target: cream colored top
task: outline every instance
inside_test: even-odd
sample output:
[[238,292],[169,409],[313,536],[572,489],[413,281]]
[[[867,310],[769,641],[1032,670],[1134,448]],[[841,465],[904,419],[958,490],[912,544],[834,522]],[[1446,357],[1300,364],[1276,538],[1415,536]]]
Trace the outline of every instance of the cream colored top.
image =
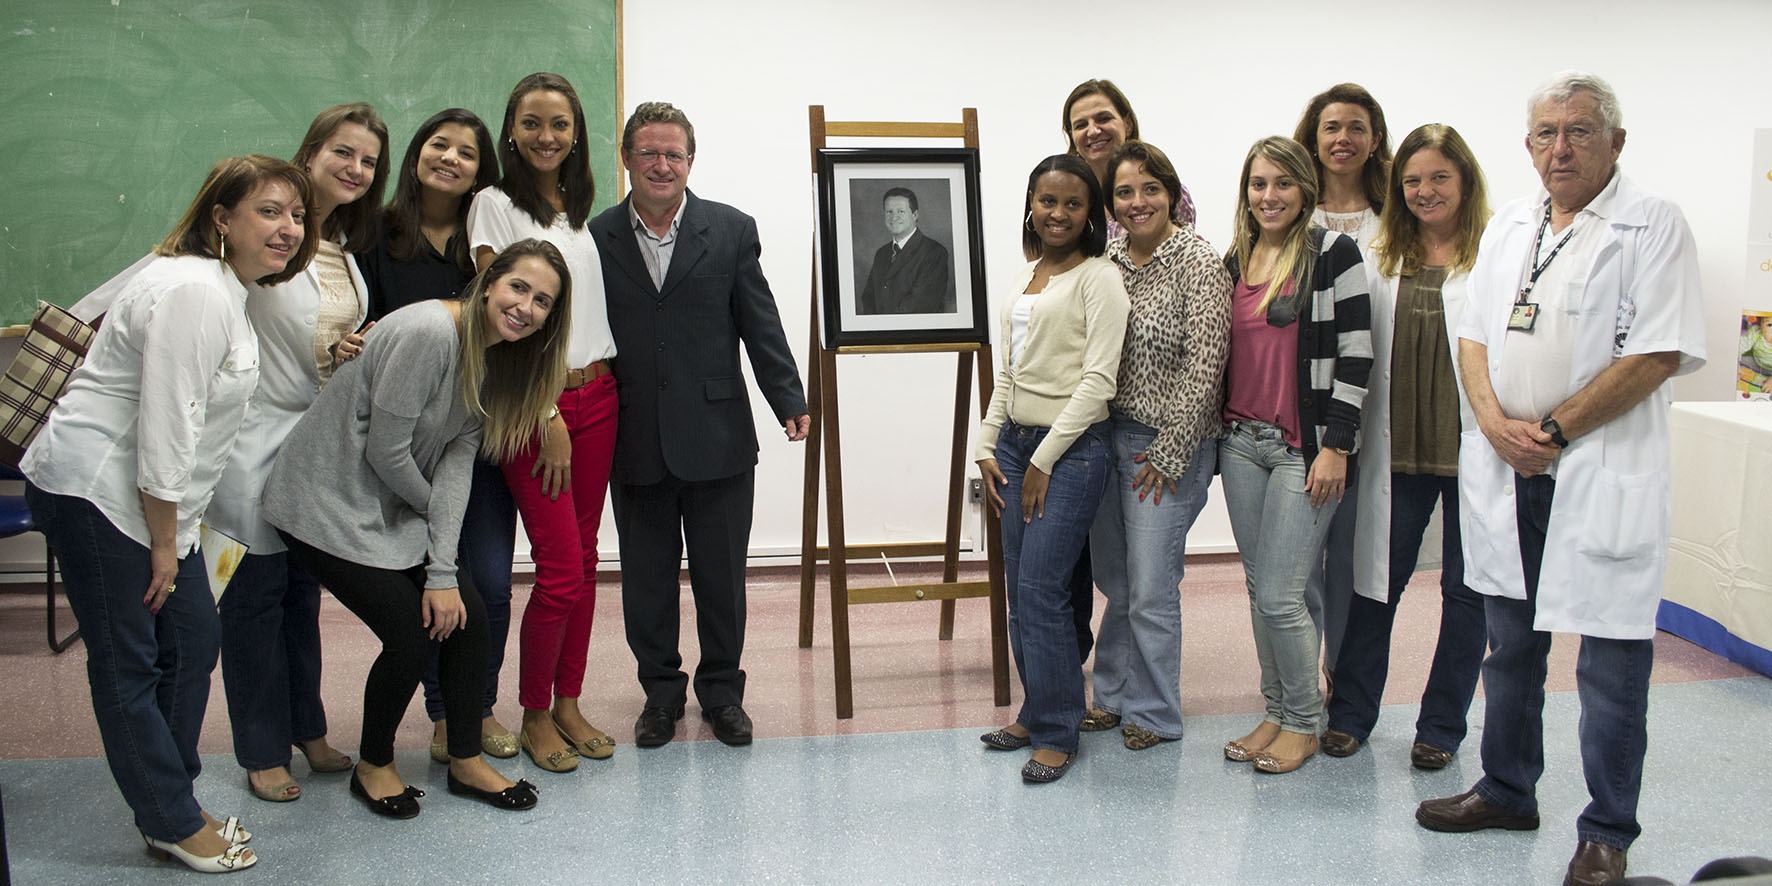
[[358,319],[364,315],[364,303],[357,290],[340,243],[330,240],[321,240],[313,262],[319,285],[319,307],[312,349],[321,388],[329,380],[334,369],[333,347],[347,335],[355,331]]
[[[995,458],[996,443],[1006,419],[1026,426],[1051,428],[1029,461],[1048,474],[1057,460],[1089,426],[1108,417],[1107,403],[1114,397],[1130,304],[1118,267],[1097,256],[1052,277],[1031,307],[1025,339],[1016,360],[999,371],[991,402],[982,421],[976,459]],[[1016,302],[1032,281],[1036,262],[1029,262],[1015,277]],[[1001,341],[1010,342],[1014,301],[1002,310]]]

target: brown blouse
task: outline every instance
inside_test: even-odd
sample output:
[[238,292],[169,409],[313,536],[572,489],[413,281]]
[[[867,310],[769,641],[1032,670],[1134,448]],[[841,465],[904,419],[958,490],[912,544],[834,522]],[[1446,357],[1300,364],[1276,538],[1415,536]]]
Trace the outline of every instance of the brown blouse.
[[1448,274],[1444,267],[1424,267],[1415,275],[1401,277],[1398,282],[1392,355],[1391,420],[1392,472],[1446,476],[1457,475],[1460,424],[1458,390],[1446,328],[1441,290]]

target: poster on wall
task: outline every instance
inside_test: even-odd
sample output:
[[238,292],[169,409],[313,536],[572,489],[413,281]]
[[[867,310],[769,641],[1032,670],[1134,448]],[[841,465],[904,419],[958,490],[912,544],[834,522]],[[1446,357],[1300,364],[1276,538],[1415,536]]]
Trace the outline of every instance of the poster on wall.
[[1772,311],[1743,311],[1738,346],[1738,373],[1737,392],[1742,399],[1763,400],[1772,399]]
[[1772,310],[1772,129],[1757,129],[1755,133],[1746,248],[1746,282],[1739,342],[1736,393],[1740,399],[1772,400]]

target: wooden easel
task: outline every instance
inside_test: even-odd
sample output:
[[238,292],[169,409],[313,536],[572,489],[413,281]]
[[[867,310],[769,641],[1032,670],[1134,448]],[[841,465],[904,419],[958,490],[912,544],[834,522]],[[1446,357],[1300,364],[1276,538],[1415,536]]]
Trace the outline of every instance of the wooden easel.
[[[988,582],[958,582],[959,540],[969,425],[971,374],[976,360],[980,411],[991,399],[993,371],[990,345],[974,343],[825,347],[821,331],[821,308],[817,262],[819,245],[814,239],[811,290],[811,351],[819,356],[809,378],[810,431],[805,458],[799,647],[812,646],[817,562],[828,559],[837,718],[853,717],[853,701],[848,606],[860,604],[941,600],[939,640],[952,639],[956,598],[989,597],[994,700],[1000,707],[1010,702],[1005,585],[998,518],[987,507]],[[938,542],[915,542],[849,546],[845,541],[836,357],[848,354],[945,353],[958,354],[945,540]],[[961,123],[877,122],[826,122],[822,105],[809,106],[811,159],[816,174],[819,152],[831,137],[918,138],[960,138],[968,148],[979,147],[976,110],[965,107]],[[849,588],[846,563],[852,558],[906,557],[942,555],[942,579],[939,583]],[[820,442],[826,466],[828,548],[817,545]]]

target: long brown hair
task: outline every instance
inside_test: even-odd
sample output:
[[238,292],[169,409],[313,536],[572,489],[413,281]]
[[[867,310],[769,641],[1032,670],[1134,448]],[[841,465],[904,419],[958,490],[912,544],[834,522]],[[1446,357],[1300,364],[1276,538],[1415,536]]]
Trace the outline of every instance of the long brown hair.
[[[1310,100],[1295,129],[1294,140],[1306,147],[1321,188],[1324,171],[1320,161],[1317,133],[1322,113],[1329,104],[1340,103],[1357,105],[1367,111],[1372,125],[1375,150],[1367,157],[1361,171],[1361,184],[1364,195],[1375,212],[1382,211],[1385,204],[1387,175],[1391,161],[1390,134],[1382,109],[1373,96],[1365,88],[1353,83],[1342,83],[1331,87]],[[1307,209],[1315,209],[1314,201]]]
[[1420,239],[1419,221],[1404,203],[1402,178],[1404,169],[1415,154],[1426,149],[1438,150],[1458,170],[1461,180],[1461,201],[1456,221],[1458,234],[1450,272],[1469,271],[1474,264],[1482,234],[1491,215],[1483,173],[1468,145],[1453,127],[1432,122],[1412,130],[1400,143],[1389,180],[1389,195],[1380,220],[1380,231],[1371,245],[1380,273],[1388,277],[1416,274],[1422,266],[1424,252]]
[[376,218],[382,203],[385,186],[389,147],[388,129],[369,103],[356,102],[332,106],[322,111],[312,122],[291,162],[304,170],[330,137],[345,123],[356,123],[368,129],[379,141],[378,163],[369,187],[363,195],[351,203],[335,207],[324,222],[320,235],[329,239],[343,235],[346,251],[353,253],[361,252],[374,245],[378,230]]
[[[461,343],[460,394],[471,412],[483,420],[482,452],[491,460],[505,462],[536,440],[546,427],[547,416],[563,390],[566,376],[566,350],[570,332],[571,275],[564,259],[554,244],[535,239],[523,239],[502,250],[462,293],[457,332]],[[559,292],[541,329],[516,342],[494,342],[486,320],[487,289],[513,270],[519,259],[531,256],[544,260],[560,278]]]
[[384,211],[385,235],[388,239],[388,254],[397,261],[408,261],[420,253],[424,237],[421,226],[423,211],[422,186],[418,179],[416,167],[425,144],[443,125],[452,123],[466,126],[474,133],[478,154],[478,166],[474,181],[468,192],[459,199],[456,214],[457,234],[447,244],[448,257],[466,276],[475,272],[465,233],[467,212],[475,194],[498,181],[499,170],[496,146],[485,123],[469,110],[451,107],[434,115],[421,124],[408,146],[397,180],[394,195]]

